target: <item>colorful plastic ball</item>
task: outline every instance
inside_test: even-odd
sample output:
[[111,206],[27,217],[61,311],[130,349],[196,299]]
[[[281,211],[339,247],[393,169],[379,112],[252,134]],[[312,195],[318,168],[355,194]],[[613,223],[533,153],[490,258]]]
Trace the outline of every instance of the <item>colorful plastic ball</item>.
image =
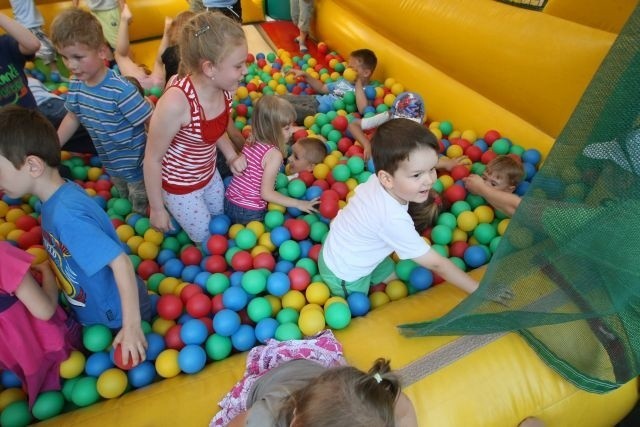
[[413,287],[418,290],[424,290],[428,288],[432,285],[433,281],[433,274],[427,269],[421,266],[417,266],[419,267],[414,268],[410,275],[409,280],[409,284]]
[[280,324],[289,323],[297,323],[299,316],[299,311],[292,307],[284,307],[276,314],[276,319]]
[[286,323],[281,323],[277,328],[274,337],[279,341],[297,340],[302,339],[303,336],[301,331],[297,324],[292,322],[288,322]]
[[209,230],[212,235],[226,235],[229,230],[230,224],[231,226],[231,221],[228,216],[224,215],[218,215],[211,218],[209,225]]
[[342,303],[334,303],[326,308],[325,313],[326,323],[333,329],[339,330],[344,328],[350,324],[351,318],[351,312],[349,308],[348,304]]
[[179,351],[178,358],[178,364],[183,373],[192,374],[202,371],[206,363],[207,357],[205,350],[200,345],[188,345]]
[[237,246],[244,250],[252,249],[256,244],[258,239],[254,231],[246,228],[241,230],[237,233],[235,237],[235,241]]
[[309,285],[306,289],[305,294],[306,300],[310,303],[322,305],[327,301],[330,296],[330,292],[328,287],[324,283],[318,282],[314,282]]
[[304,291],[311,282],[311,276],[308,271],[303,268],[299,267],[295,267],[290,270],[288,274],[290,281],[290,285],[291,289],[300,291]]
[[199,265],[202,260],[202,253],[197,247],[193,246],[188,246],[183,249],[180,254],[180,258],[183,264],[187,266],[194,265]]
[[248,293],[241,287],[235,286],[231,286],[223,292],[222,297],[222,301],[225,308],[235,311],[239,311],[247,305],[249,297]]
[[243,324],[238,329],[231,337],[232,347],[239,351],[247,351],[254,347],[256,342],[256,339],[253,327],[249,325]]
[[494,209],[489,206],[485,205],[481,205],[476,207],[473,211],[477,218],[479,223],[492,223],[495,217]]
[[24,401],[28,398],[26,394],[19,385],[18,387],[7,388],[0,392],[0,413],[9,405],[14,402],[19,401]]
[[285,295],[290,289],[290,280],[287,274],[283,272],[276,271],[268,276],[266,286],[269,293],[278,297]]
[[529,163],[535,166],[537,166],[541,160],[542,156],[539,150],[535,149],[528,149],[523,152],[522,157],[522,161],[526,163]]
[[65,403],[64,397],[60,391],[46,391],[40,393],[37,398],[32,409],[32,413],[35,418],[39,420],[45,420],[54,417],[61,413]]
[[296,241],[292,240],[285,240],[279,247],[279,254],[281,258],[289,261],[293,262],[300,258],[301,252],[300,246]]
[[257,323],[261,320],[268,317],[272,316],[272,308],[271,304],[268,300],[263,297],[256,297],[250,301],[247,307],[247,313],[249,317],[253,322]]
[[208,253],[214,255],[224,255],[228,248],[228,241],[225,236],[221,235],[214,234],[207,239],[206,246]]
[[216,295],[221,294],[230,286],[230,282],[228,277],[224,274],[220,273],[214,273],[207,279],[206,286],[207,292],[211,295]]
[[178,360],[179,351],[175,349],[166,349],[159,354],[155,362],[155,367],[158,374],[159,375],[164,378],[169,378],[177,376],[181,372]]
[[1,383],[3,388],[19,388],[23,385],[20,379],[13,371],[7,370],[3,370],[0,374]]
[[371,307],[371,304],[366,294],[359,292],[352,292],[347,298],[348,305],[352,316],[356,317],[363,316],[369,312]]
[[173,277],[180,277],[184,268],[184,263],[179,259],[175,258],[171,258],[163,264],[162,269],[165,275]]
[[476,268],[480,266],[485,264],[488,260],[487,254],[481,246],[474,245],[467,248],[464,253],[463,258],[466,264],[471,268]]
[[178,318],[182,313],[183,309],[183,303],[179,296],[172,294],[167,294],[161,296],[158,301],[157,308],[158,314],[164,319],[170,320],[174,320]]
[[216,313],[213,318],[213,324],[214,330],[217,334],[222,336],[229,337],[235,333],[240,326],[241,322],[240,317],[238,313],[232,310],[226,308]]
[[488,245],[491,241],[497,234],[496,228],[491,224],[486,223],[482,223],[477,226],[474,231],[473,235],[479,243],[483,244]]
[[147,360],[142,362],[127,372],[128,381],[131,386],[135,388],[139,388],[144,387],[152,383],[155,379],[156,371],[154,365],[151,361]]
[[473,231],[479,223],[478,218],[472,211],[464,211],[459,214],[457,218],[457,224],[458,228],[466,232]]
[[226,336],[222,336],[218,334],[212,334],[207,340],[205,345],[206,353],[212,360],[217,361],[222,360],[228,357],[231,353],[232,349],[232,345],[230,337]]
[[195,318],[199,318],[208,315],[211,311],[211,299],[206,295],[202,293],[197,293],[189,298],[186,303],[186,310],[188,314]]
[[147,345],[146,354],[146,360],[155,360],[160,353],[166,348],[165,342],[162,336],[154,332],[146,334]]
[[114,367],[114,362],[113,362],[109,353],[105,351],[101,351],[90,354],[87,358],[85,366],[85,370],[86,374],[90,376],[97,377],[103,372],[109,369]]
[[26,400],[21,400],[13,402],[6,406],[0,415],[0,425],[4,426],[21,427],[26,426],[31,424],[33,417],[30,411]]
[[84,370],[85,366],[85,356],[79,351],[73,350],[67,359],[61,363],[60,368],[60,375],[62,378],[69,379],[74,378],[81,374]]
[[452,229],[444,225],[436,225],[432,230],[431,235],[433,242],[438,244],[445,245],[449,244],[452,239]]
[[121,370],[116,368],[111,368],[102,373],[97,380],[96,387],[99,394],[104,398],[109,399],[118,397],[124,393],[128,384],[127,374]]
[[282,298],[282,308],[292,308],[299,312],[306,303],[305,295],[300,291],[292,289],[285,294]]
[[321,309],[319,310],[306,310],[301,313],[298,321],[298,325],[300,330],[304,336],[311,336],[315,335],[321,331],[325,329],[326,325],[324,314]]
[[275,337],[275,333],[279,323],[275,318],[268,317],[261,320],[256,324],[254,332],[257,340],[261,343],[266,343],[266,341]]
[[112,331],[107,326],[100,324],[95,324],[84,328],[83,333],[83,344],[86,349],[92,352],[97,352],[105,350],[110,346],[113,339]]
[[97,390],[97,378],[91,377],[83,377],[77,381],[71,393],[71,401],[76,405],[80,407],[85,407],[97,402],[101,398]]
[[208,336],[208,331],[206,325],[201,321],[197,319],[191,319],[184,323],[180,331],[180,337],[183,343],[187,346],[193,344],[199,345],[205,342]]
[[373,309],[380,307],[390,302],[390,298],[385,292],[381,291],[377,291],[370,294],[369,297],[370,302]]
[[234,270],[239,271],[243,271],[243,272],[247,271],[253,267],[253,259],[252,255],[248,252],[240,249],[241,250],[236,251],[231,258],[231,263],[230,263]]
[[403,298],[408,295],[408,290],[407,286],[403,281],[399,280],[391,280],[387,285],[384,292],[388,295],[391,301],[395,301]]
[[267,278],[264,273],[260,270],[254,270],[256,269],[247,271],[242,277],[241,282],[242,287],[249,295],[255,295],[259,294],[265,290],[267,282]]
[[494,152],[499,155],[505,155],[509,153],[512,144],[511,141],[506,138],[500,138],[496,140],[495,140],[491,146],[491,147],[493,151]]

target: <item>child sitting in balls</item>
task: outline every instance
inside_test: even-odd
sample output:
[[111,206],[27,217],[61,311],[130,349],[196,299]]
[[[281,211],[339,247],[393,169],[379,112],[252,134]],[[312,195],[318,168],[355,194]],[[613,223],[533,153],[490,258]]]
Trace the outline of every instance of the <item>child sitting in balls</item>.
[[[46,262],[31,266],[34,256],[17,248],[6,242],[0,241],[0,314],[0,335],[3,345],[0,346],[0,370],[10,370],[20,379],[31,407],[40,392],[60,389],[59,366],[67,358],[73,348],[81,348],[81,326],[68,316],[58,304],[58,289],[54,274]],[[30,269],[42,278],[41,286],[31,273]]]
[[521,162],[508,155],[499,155],[488,163],[482,176],[473,174],[464,178],[464,184],[466,188],[470,193],[482,196],[491,206],[507,215],[511,217],[515,212],[521,201],[521,199],[518,195],[513,193],[518,185],[524,177],[525,173]]
[[247,166],[242,174],[233,176],[225,194],[224,207],[225,214],[235,223],[246,224],[252,221],[261,221],[264,217],[268,202],[274,203],[287,207],[293,207],[305,212],[316,212],[317,199],[309,200],[297,199],[283,195],[275,189],[276,178],[283,163],[284,156],[287,151],[287,143],[294,129],[293,122],[296,114],[292,105],[283,98],[273,95],[265,95],[256,102],[252,118],[252,135],[244,146],[242,153],[247,160]]
[[422,203],[428,199],[432,185],[436,182],[436,167],[438,160],[438,140],[428,129],[413,121],[402,118],[389,121],[379,127],[373,140],[373,160],[377,171],[366,182],[356,187],[354,195],[332,222],[318,260],[320,274],[334,295],[346,297],[353,292],[368,294],[371,285],[395,279],[395,266],[390,256],[394,251],[402,259],[411,259],[420,265],[431,270],[469,294],[477,289],[478,283],[447,259],[431,248],[415,229],[413,221],[407,210],[409,202]]
[[106,212],[76,184],[62,179],[59,174],[57,168],[61,161],[58,138],[52,125],[38,112],[15,106],[7,106],[0,110],[0,188],[10,197],[17,198],[31,193],[41,200],[41,222],[43,242],[59,284],[77,320],[84,325],[101,324],[118,331],[113,342],[114,348],[120,343],[125,364],[132,358],[134,365],[145,359],[146,340],[141,327],[141,320],[151,320],[151,303],[144,284],[135,274],[131,261],[125,251]]
[[291,154],[288,159],[286,171],[290,180],[297,178],[300,172],[305,171],[311,172],[315,166],[323,161],[327,154],[327,148],[325,143],[320,139],[316,137],[304,137],[295,142],[291,147]]
[[73,76],[70,82],[65,105],[68,111],[58,129],[61,146],[65,144],[81,124],[86,128],[90,135],[103,166],[111,178],[121,197],[131,200],[134,211],[143,215],[147,215],[148,203],[143,177],[142,164],[146,142],[145,125],[152,113],[152,108],[138,92],[136,88],[104,64],[108,48],[105,41],[99,21],[90,13],[80,9],[73,8],[65,10],[54,19],[51,29],[52,40]]
[[332,110],[334,102],[343,98],[346,93],[354,92],[357,111],[363,114],[365,109],[369,104],[363,88],[369,83],[377,64],[377,58],[374,52],[368,49],[359,49],[351,52],[348,62],[349,67],[356,72],[354,84],[344,78],[327,84],[313,77],[305,71],[291,68],[288,72],[304,79],[318,95],[282,95],[295,106],[296,114],[296,124],[303,124],[305,117],[314,115],[320,111]]

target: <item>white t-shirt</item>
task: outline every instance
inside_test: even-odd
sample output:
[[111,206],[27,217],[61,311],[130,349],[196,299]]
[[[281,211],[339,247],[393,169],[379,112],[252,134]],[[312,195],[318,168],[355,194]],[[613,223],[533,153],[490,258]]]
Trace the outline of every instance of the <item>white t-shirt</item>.
[[394,252],[402,259],[412,259],[423,255],[431,248],[416,231],[412,219],[408,213],[408,205],[401,204],[388,193],[380,183],[376,175],[372,175],[366,182],[356,187],[355,194],[338,214],[331,224],[327,238],[323,245],[323,258],[328,268],[339,278],[346,281],[353,281],[370,274],[383,259]]

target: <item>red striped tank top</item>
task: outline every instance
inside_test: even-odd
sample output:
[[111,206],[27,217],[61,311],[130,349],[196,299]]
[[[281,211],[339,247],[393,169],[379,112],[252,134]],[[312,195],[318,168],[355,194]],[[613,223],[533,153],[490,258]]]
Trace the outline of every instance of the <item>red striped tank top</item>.
[[256,142],[250,145],[246,143],[242,151],[245,156],[247,161],[247,167],[241,175],[233,177],[229,186],[226,191],[225,197],[232,203],[243,208],[254,210],[261,210],[266,208],[267,202],[261,198],[261,188],[264,171],[263,160],[266,154],[271,150],[279,150],[273,145]]

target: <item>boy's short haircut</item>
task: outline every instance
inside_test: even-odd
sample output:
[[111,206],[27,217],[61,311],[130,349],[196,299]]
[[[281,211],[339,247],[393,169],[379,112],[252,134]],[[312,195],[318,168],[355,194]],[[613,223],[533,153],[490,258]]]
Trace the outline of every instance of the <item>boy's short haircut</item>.
[[97,18],[89,12],[79,8],[70,8],[63,11],[55,17],[51,25],[51,39],[55,47],[58,49],[73,45],[77,43],[85,45],[92,49],[98,49],[102,46],[106,46],[106,42],[101,25]]
[[61,162],[60,146],[56,130],[50,122],[40,112],[14,105],[8,105],[0,109],[0,155],[8,159],[17,170],[23,166],[28,156],[32,155],[40,158],[49,166],[53,168],[58,167]]
[[351,52],[350,55],[353,58],[355,58],[361,61],[362,65],[373,73],[377,65],[377,58],[375,54],[372,50],[368,49],[359,49]]
[[318,138],[312,137],[305,137],[298,140],[295,144],[299,144],[305,148],[304,155],[305,159],[312,164],[317,164],[323,162],[327,154],[327,149],[326,145],[323,141]]
[[490,171],[500,177],[505,179],[510,185],[515,186],[519,184],[524,177],[525,172],[521,162],[508,155],[499,155],[488,163],[486,167],[486,171]]
[[409,158],[410,154],[414,151],[421,148],[431,148],[438,154],[439,146],[436,136],[424,126],[408,119],[402,118],[398,118],[387,122],[379,126],[371,142],[372,150],[372,156],[376,172],[383,171],[393,175],[398,168],[401,162]]

